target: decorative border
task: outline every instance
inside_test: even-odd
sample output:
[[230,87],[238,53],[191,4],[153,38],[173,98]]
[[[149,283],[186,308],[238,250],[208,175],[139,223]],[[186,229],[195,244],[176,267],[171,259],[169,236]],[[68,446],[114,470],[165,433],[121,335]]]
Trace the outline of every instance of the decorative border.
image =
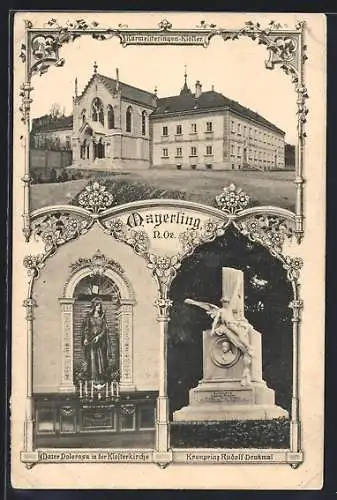
[[[159,362],[161,367],[157,405],[156,444],[151,460],[164,468],[174,460],[180,461],[184,450],[171,450],[169,440],[168,401],[167,388],[167,330],[169,319],[169,312],[172,302],[169,297],[170,286],[184,258],[193,254],[196,248],[203,244],[214,240],[225,233],[226,229],[232,225],[243,235],[268,249],[272,256],[281,261],[293,290],[293,299],[289,305],[293,312],[293,377],[290,434],[290,450],[284,450],[284,456],[276,463],[288,463],[295,468],[303,461],[300,427],[299,404],[299,354],[300,314],[304,303],[300,297],[299,284],[300,273],[303,263],[302,258],[289,256],[284,253],[285,242],[296,236],[296,216],[287,210],[274,207],[257,207],[249,208],[249,197],[241,190],[230,184],[217,198],[218,208],[181,200],[149,200],[130,203],[109,208],[93,206],[88,197],[86,207],[62,206],[51,206],[46,209],[37,210],[32,213],[32,229],[34,236],[43,241],[45,249],[42,254],[24,257],[24,266],[28,269],[29,280],[28,295],[23,304],[26,308],[28,353],[27,411],[25,423],[25,446],[21,459],[30,467],[39,461],[39,450],[33,450],[32,363],[34,310],[37,305],[33,296],[33,285],[48,258],[56,252],[60,246],[77,238],[96,224],[107,234],[131,247],[136,254],[143,257],[157,284],[158,294],[155,304],[157,306],[160,344],[160,357]],[[145,231],[132,229],[118,217],[134,209],[148,208],[162,206],[194,210],[209,216],[201,229],[190,229],[182,233],[180,239],[180,251],[174,256],[158,255],[151,251],[150,239]],[[231,454],[234,450],[221,450],[222,454]],[[202,450],[188,450],[197,456]],[[211,450],[213,454],[220,453],[220,450]]]
[[274,21],[270,21],[267,27],[263,27],[257,22],[247,21],[241,29],[228,29],[201,21],[199,25],[192,29],[174,29],[171,22],[165,19],[158,23],[158,27],[150,29],[129,29],[127,25],[120,24],[116,27],[102,27],[96,22],[89,23],[83,19],[68,22],[63,26],[58,24],[56,19],[51,19],[41,28],[34,27],[31,21],[25,20],[25,40],[22,44],[19,56],[25,64],[25,80],[21,87],[22,104],[20,109],[25,127],[25,167],[23,179],[24,191],[23,230],[26,241],[30,239],[31,231],[30,189],[31,179],[29,169],[29,148],[31,95],[33,75],[46,73],[51,65],[62,67],[66,61],[60,57],[60,50],[63,45],[70,42],[83,35],[88,35],[97,40],[106,40],[117,36],[124,48],[130,45],[183,45],[208,47],[211,40],[215,37],[220,37],[225,41],[247,37],[259,44],[265,46],[267,50],[266,69],[273,69],[278,66],[290,77],[297,95],[297,121],[298,137],[295,179],[296,190],[295,223],[295,235],[298,242],[302,240],[304,231],[303,222],[303,185],[304,151],[306,134],[305,127],[308,111],[306,103],[308,96],[304,75],[304,63],[307,58],[304,39],[305,31],[305,22],[300,20],[292,30]]

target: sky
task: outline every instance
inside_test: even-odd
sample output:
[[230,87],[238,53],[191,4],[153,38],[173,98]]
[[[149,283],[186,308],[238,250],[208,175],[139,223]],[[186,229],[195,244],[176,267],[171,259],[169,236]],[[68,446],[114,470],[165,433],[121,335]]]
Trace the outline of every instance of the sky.
[[123,48],[117,38],[103,41],[94,40],[89,36],[83,36],[65,45],[60,49],[60,57],[65,58],[65,65],[61,67],[51,67],[46,74],[34,76],[32,82],[33,87],[31,117],[35,118],[48,113],[54,103],[58,103],[67,115],[72,113],[72,97],[74,93],[74,81],[77,76],[80,94],[93,73],[93,65],[96,60],[99,73],[114,78],[118,66],[121,81],[152,92],[157,86],[159,97],[179,94],[184,81],[184,67],[187,66],[188,83],[193,93],[196,80],[200,80],[204,91],[210,90],[213,84],[215,90],[260,114],[286,132],[286,141],[292,144],[296,144],[296,93],[289,77],[277,65],[273,71],[265,69],[265,59],[269,56],[266,48],[247,38],[224,42],[219,36],[212,39],[208,48],[199,47],[169,46],[130,46]]

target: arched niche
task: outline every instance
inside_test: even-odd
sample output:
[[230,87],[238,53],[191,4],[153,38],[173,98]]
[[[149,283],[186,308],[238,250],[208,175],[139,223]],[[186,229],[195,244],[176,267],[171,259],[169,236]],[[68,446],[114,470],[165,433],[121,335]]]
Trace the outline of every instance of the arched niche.
[[61,316],[61,345],[62,355],[60,392],[68,393],[72,393],[76,391],[74,376],[74,320],[76,296],[76,291],[84,280],[94,276],[102,276],[107,278],[115,288],[118,296],[118,301],[116,313],[116,320],[118,325],[119,343],[119,376],[120,390],[132,390],[134,386],[133,375],[133,320],[135,300],[135,295],[131,284],[118,265],[117,269],[105,267],[93,269],[92,265],[89,262],[88,266],[82,267],[70,275],[69,279],[64,286],[63,296],[59,300]]

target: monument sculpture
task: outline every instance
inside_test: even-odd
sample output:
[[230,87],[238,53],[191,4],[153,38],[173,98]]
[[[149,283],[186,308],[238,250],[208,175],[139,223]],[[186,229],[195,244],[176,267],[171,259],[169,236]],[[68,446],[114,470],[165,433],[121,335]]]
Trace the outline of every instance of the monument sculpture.
[[222,268],[222,292],[221,307],[207,302],[201,302],[186,298],[185,303],[204,309],[212,319],[211,329],[203,332],[203,378],[196,388],[191,389],[189,395],[189,405],[175,412],[172,418],[176,421],[261,420],[288,416],[288,412],[275,404],[275,395],[274,390],[268,388],[262,377],[262,359],[261,334],[248,321],[244,315],[244,276],[242,271],[231,268]]

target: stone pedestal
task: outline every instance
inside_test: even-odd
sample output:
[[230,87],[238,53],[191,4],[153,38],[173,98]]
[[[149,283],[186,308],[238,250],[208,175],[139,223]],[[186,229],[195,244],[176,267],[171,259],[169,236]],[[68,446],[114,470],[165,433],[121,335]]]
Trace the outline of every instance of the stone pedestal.
[[175,412],[173,417],[174,421],[187,421],[191,422],[210,421],[243,420],[267,420],[282,417],[288,417],[287,411],[275,405],[275,398],[274,391],[266,386],[265,382],[252,382],[249,387],[242,387],[239,381],[221,381],[219,380],[215,382],[202,380],[197,387],[190,390],[189,395],[189,405]]
[[[275,391],[268,387],[262,377],[262,359],[261,334],[252,328],[247,334],[247,340],[252,350],[253,354],[249,368],[251,382],[245,384],[242,377],[245,367],[245,361],[243,352],[230,342],[225,333],[220,335],[214,334],[209,330],[203,332],[203,378],[196,387],[189,391],[189,405],[175,412],[173,416],[173,421],[190,421],[188,422],[239,420],[267,420],[282,417],[288,417],[288,412],[282,408],[275,405]],[[223,296],[228,298],[237,319],[244,319],[243,296],[243,273],[239,270],[228,268],[223,268]]]
[[[252,380],[249,386],[242,386],[240,376],[243,369],[242,355],[234,350],[232,354],[228,354],[228,366],[217,366],[217,362],[220,358],[220,348],[222,339],[213,337],[210,331],[203,332],[204,340],[204,377],[197,386],[189,391],[189,405],[175,412],[173,417],[174,421],[214,421],[237,420],[263,420],[289,416],[287,411],[275,405],[275,391],[268,387],[262,378],[261,359],[258,354],[253,357],[251,369]],[[254,353],[261,353],[261,341],[260,334],[254,331],[252,333],[251,344],[256,347]]]

